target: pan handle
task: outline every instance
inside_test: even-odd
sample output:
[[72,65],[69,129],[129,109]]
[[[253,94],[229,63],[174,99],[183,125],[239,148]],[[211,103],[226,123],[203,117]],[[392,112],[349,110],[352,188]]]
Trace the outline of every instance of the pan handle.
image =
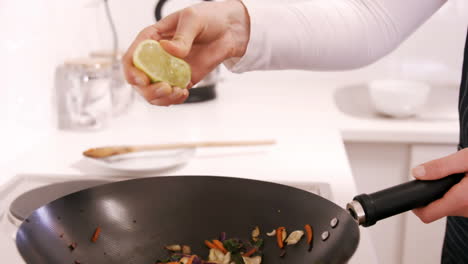
[[461,181],[465,174],[455,174],[438,180],[428,181],[415,180],[370,194],[362,194],[354,197],[352,202],[347,205],[347,208],[353,217],[357,220],[359,224],[366,227],[374,225],[377,221],[417,208],[422,207],[440,198],[453,186]]

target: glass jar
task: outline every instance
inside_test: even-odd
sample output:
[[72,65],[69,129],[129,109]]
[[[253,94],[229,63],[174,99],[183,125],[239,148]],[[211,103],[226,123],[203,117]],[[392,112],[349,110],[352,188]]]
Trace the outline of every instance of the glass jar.
[[135,92],[133,88],[127,82],[124,75],[121,59],[124,53],[119,51],[118,55],[111,51],[93,51],[88,55],[92,58],[108,59],[109,61],[115,60],[112,67],[111,77],[110,88],[112,103],[112,112],[114,116],[118,116],[127,112],[131,106],[134,101],[135,96]]
[[56,69],[55,92],[57,119],[59,129],[72,130],[93,130],[105,128],[108,124],[112,115],[112,101],[110,87],[112,72],[112,65],[111,61],[107,59],[91,58],[77,58],[66,61]]

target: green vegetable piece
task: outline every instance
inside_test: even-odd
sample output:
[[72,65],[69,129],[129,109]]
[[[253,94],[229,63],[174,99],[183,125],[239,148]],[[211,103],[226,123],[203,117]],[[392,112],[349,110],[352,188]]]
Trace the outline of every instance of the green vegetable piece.
[[253,241],[252,244],[253,246],[259,248],[263,247],[264,243],[264,240],[260,238],[258,238],[257,241]]
[[180,261],[183,256],[181,255],[172,255],[170,258],[170,262],[174,262],[178,261],[176,262]]
[[228,239],[223,242],[223,244],[227,251],[232,252],[230,253],[235,253],[239,252],[242,247],[242,245],[239,241],[232,239]]
[[241,254],[240,253],[239,251],[238,253],[232,254],[231,257],[231,261],[232,261],[236,264],[245,264],[245,263]]

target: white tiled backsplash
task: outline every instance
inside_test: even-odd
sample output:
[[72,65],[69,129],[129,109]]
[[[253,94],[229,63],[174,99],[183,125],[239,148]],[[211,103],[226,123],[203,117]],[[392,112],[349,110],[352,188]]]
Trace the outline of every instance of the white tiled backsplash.
[[[6,127],[27,127],[37,129],[49,129],[53,127],[51,102],[54,69],[64,58],[87,55],[90,50],[111,48],[111,38],[102,4],[96,5],[101,0],[36,0],[32,1],[0,0],[0,71],[2,84],[0,91],[0,117]],[[449,79],[455,81],[459,78],[462,50],[468,22],[468,0],[448,0],[447,4],[424,26],[395,52],[381,61],[367,68],[374,71],[378,68],[387,71],[394,69],[400,72],[402,63],[406,63],[405,68],[423,70],[422,74],[432,70],[442,74],[431,74],[434,78]],[[140,29],[154,22],[154,8],[157,0],[109,0],[120,38],[120,45],[124,50]],[[339,78],[339,74],[311,73],[321,78]],[[422,69],[421,62],[425,65]]]

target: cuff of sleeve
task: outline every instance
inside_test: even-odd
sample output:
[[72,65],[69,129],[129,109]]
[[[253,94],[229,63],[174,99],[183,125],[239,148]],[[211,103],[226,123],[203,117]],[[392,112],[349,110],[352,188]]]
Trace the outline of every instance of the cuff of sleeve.
[[268,9],[265,5],[261,6],[254,3],[256,0],[242,0],[242,1],[246,8],[250,19],[250,33],[249,42],[247,46],[246,52],[243,57],[232,58],[228,59],[223,62],[227,69],[235,73],[239,73],[261,69],[268,65],[269,50],[264,50],[270,48],[265,45],[267,41],[266,35],[268,23],[265,22],[270,21]]

